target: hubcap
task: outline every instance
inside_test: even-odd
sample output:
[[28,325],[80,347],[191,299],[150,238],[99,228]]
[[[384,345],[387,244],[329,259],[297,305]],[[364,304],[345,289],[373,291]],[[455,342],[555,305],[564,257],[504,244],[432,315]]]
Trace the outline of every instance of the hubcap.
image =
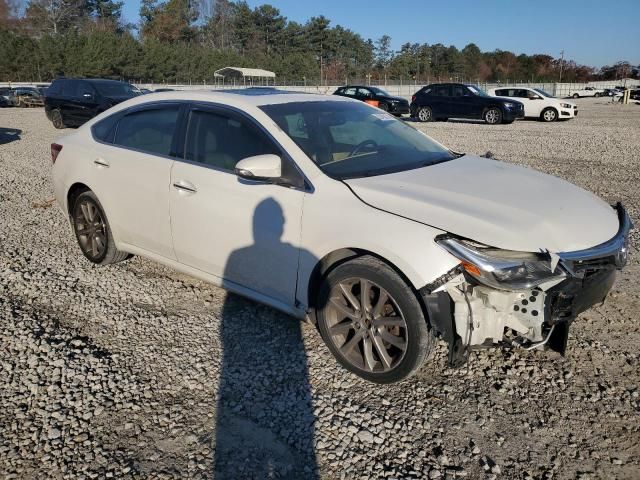
[[408,336],[406,321],[396,302],[387,291],[371,281],[361,278],[350,278],[338,283],[331,289],[329,303],[326,308],[329,336],[331,341],[342,357],[355,367],[370,372],[387,372],[396,367],[406,353]]
[[107,247],[106,231],[106,227],[99,210],[95,204],[89,200],[84,200],[76,207],[75,222],[75,227],[79,243],[84,253],[94,259],[100,258],[104,253]]
[[426,121],[430,119],[431,114],[430,110],[426,109],[420,109],[419,114],[419,119],[422,121]]
[[497,122],[499,117],[499,116],[498,112],[494,109],[490,109],[486,114],[486,118],[487,122],[492,124]]
[[549,110],[545,112],[544,116],[545,120],[550,121],[554,120],[555,118],[555,114],[553,111]]

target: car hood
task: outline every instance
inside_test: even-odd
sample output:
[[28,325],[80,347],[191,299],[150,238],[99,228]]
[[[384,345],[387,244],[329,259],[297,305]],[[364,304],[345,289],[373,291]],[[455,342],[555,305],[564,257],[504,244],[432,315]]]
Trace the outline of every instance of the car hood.
[[536,252],[540,251],[567,252],[588,248],[607,241],[617,233],[619,226],[618,217],[612,207],[591,193],[561,179],[522,167],[476,156],[465,155],[454,160],[426,167],[392,174],[346,180],[346,182],[360,199],[373,207],[423,223],[451,233],[502,249]]

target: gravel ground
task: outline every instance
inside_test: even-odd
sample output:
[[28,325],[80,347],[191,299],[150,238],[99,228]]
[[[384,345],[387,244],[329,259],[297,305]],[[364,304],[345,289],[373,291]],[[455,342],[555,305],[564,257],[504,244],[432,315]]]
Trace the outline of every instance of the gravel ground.
[[[0,127],[0,477],[5,478],[426,478],[640,479],[640,331],[637,313],[640,302],[638,255],[633,256],[606,303],[583,314],[572,327],[566,359],[549,352],[490,349],[474,353],[468,366],[458,370],[446,369],[443,345],[417,376],[394,386],[368,384],[338,367],[312,326],[140,258],[105,268],[94,267],[83,258],[61,211],[39,203],[51,196],[49,143],[59,136],[40,110],[1,109]],[[578,119],[556,124],[522,121],[507,126],[488,126],[471,122],[432,123],[418,126],[455,150],[481,154],[490,151],[497,157],[563,177],[611,201],[623,200],[637,224],[640,218],[640,105],[612,105],[596,99],[583,99]],[[10,127],[21,131],[17,136],[5,130]]]

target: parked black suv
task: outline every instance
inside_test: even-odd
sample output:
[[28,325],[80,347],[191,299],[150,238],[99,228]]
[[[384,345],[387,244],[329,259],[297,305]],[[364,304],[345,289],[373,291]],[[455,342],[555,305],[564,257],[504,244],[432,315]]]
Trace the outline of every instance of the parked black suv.
[[490,124],[511,123],[516,119],[524,117],[524,107],[522,103],[511,99],[490,96],[476,86],[464,84],[433,84],[422,88],[413,95],[410,107],[411,111],[411,116],[423,122],[453,118],[481,119]]
[[133,86],[127,83],[113,80],[97,79],[82,79],[62,78],[54,80],[45,93],[45,112],[48,118],[56,128],[64,128],[70,126],[79,126],[114,105],[140,94]]
[[357,99],[373,105],[394,115],[398,116],[409,113],[409,102],[404,98],[391,95],[382,89],[377,87],[367,86],[345,86],[337,89],[333,94],[336,95]]

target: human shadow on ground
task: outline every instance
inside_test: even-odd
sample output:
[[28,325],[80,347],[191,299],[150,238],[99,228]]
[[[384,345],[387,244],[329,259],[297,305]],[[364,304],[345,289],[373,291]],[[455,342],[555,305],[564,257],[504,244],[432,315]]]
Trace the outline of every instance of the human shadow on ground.
[[0,127],[0,145],[10,143],[14,141],[18,141],[21,139],[21,135],[22,131],[20,129]]
[[[229,293],[222,308],[221,329],[222,357],[217,406],[214,463],[215,479],[264,479],[269,478],[318,479],[314,445],[314,416],[306,353],[302,339],[300,320]],[[253,217],[253,244],[233,251],[226,263],[224,281],[255,286],[273,298],[293,300],[296,282],[290,275],[296,275],[299,255],[309,256],[309,253],[281,240],[285,223],[283,211],[277,201],[269,197],[256,207]]]

